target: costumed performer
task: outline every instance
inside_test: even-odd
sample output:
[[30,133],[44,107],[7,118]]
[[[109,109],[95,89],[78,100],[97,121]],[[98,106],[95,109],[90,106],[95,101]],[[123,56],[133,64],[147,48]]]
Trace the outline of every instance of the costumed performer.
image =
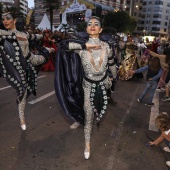
[[55,88],[57,97],[60,104],[64,110],[64,112],[68,115],[74,120],[84,125],[85,146],[84,155],[85,159],[89,159],[90,155],[90,142],[94,116],[95,114],[97,123],[98,125],[106,110],[107,104],[107,89],[111,87],[112,81],[109,77],[107,73],[108,65],[114,79],[117,74],[116,65],[114,62],[114,56],[112,56],[112,49],[109,44],[105,42],[100,40],[99,36],[102,31],[101,22],[99,18],[93,15],[88,21],[86,30],[89,36],[88,41],[72,40],[68,40],[61,42],[58,51],[58,55],[56,59],[55,82]]
[[130,70],[137,70],[135,69],[139,68],[136,54],[136,50],[138,49],[137,43],[136,45],[133,40],[133,37],[130,33],[128,36],[128,41],[126,43],[124,59],[121,63],[120,67],[119,68],[119,78],[122,80],[128,80],[132,78],[132,76],[137,76],[138,78],[143,77],[143,74],[141,73],[137,73],[134,75],[131,74]]
[[29,40],[38,39],[40,39],[44,36],[36,34],[38,35],[31,34],[17,30],[16,25],[17,20],[17,16],[15,12],[6,11],[2,16],[2,20],[4,28],[5,29],[0,29],[0,75],[15,89],[17,93],[17,97],[16,101],[18,105],[18,109],[19,113],[20,123],[22,130],[26,130],[25,113],[26,98],[32,93],[32,94],[36,95],[37,85],[37,74],[38,70],[36,70],[35,66],[45,63],[50,52],[54,50],[42,48],[42,51],[38,54],[40,55],[35,55],[29,51]]

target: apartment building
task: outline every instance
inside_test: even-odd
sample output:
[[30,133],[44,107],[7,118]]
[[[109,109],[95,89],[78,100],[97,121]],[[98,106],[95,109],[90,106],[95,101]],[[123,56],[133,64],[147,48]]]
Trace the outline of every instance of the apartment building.
[[153,35],[158,37],[167,38],[169,32],[170,20],[170,0],[144,0],[143,2],[142,17],[141,30],[143,29],[146,33],[148,35]]
[[14,0],[15,4],[16,7],[19,8],[21,13],[23,13],[24,16],[26,16],[28,11],[28,0]]
[[4,8],[7,4],[8,7],[10,7],[14,5],[14,0],[0,0],[0,4],[1,2]]
[[28,0],[0,0],[0,4],[1,2],[3,6],[5,9],[6,5],[9,7],[15,6],[16,7],[21,10],[19,11],[22,13],[23,13],[24,16],[28,15],[27,14],[28,4]]

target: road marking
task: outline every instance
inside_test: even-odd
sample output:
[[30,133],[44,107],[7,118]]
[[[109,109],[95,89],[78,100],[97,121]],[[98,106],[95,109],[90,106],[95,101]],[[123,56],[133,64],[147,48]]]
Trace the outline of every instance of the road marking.
[[5,86],[7,87],[0,88],[0,90],[4,90],[10,88],[12,86]]
[[55,91],[53,91],[51,92],[46,94],[36,99],[29,102],[27,103],[31,104],[34,104],[43,100],[49,97],[54,94],[55,94]]
[[[7,87],[0,88],[0,90],[4,90],[10,88],[12,86],[5,86]],[[46,77],[46,75],[44,75],[37,78],[40,79],[44,77]]]
[[154,106],[151,107],[150,119],[149,124],[149,130],[156,131],[158,131],[158,129],[155,124],[155,120],[156,118],[159,114],[159,92],[155,91],[153,99]]
[[45,77],[47,76],[45,75],[41,75],[43,76],[39,76],[38,79]]
[[131,108],[133,104],[136,99],[136,97],[135,97],[137,93],[138,89],[138,87],[132,97],[132,101],[131,101],[128,109],[125,114],[121,120],[121,121],[118,127],[115,127],[115,125],[112,129],[110,136],[113,136],[113,134],[116,130],[116,137],[114,139],[114,145],[112,147],[111,154],[108,158],[108,162],[107,166],[108,166],[106,170],[113,170],[114,168],[113,169],[115,159],[116,157],[117,148],[119,144],[120,140],[120,139],[122,136],[124,128],[124,124],[126,120],[129,115]]

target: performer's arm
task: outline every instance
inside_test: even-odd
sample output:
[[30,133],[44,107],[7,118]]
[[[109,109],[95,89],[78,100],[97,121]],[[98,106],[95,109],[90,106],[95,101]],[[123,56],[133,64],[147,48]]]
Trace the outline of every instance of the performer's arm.
[[109,69],[111,72],[114,79],[115,79],[117,75],[117,71],[116,64],[114,60],[114,55],[113,50],[109,47],[108,43],[106,47],[106,53],[108,54],[106,54],[108,57],[108,63]]
[[86,48],[86,44],[84,44],[86,43],[82,44],[71,42],[70,41],[68,46],[69,50],[85,50]]
[[165,55],[161,55],[156,53],[152,51],[149,51],[149,54],[154,57],[165,58],[166,56]]
[[0,29],[0,36],[3,36],[12,35],[11,32],[4,30]]
[[30,52],[30,60],[33,65],[34,66],[35,66],[39,65],[44,64],[48,61],[49,55],[50,53],[54,52],[54,49],[52,48],[43,47],[39,54],[37,55],[34,54]]
[[27,33],[27,38],[30,40],[39,40],[43,38],[43,35],[41,34],[33,34]]

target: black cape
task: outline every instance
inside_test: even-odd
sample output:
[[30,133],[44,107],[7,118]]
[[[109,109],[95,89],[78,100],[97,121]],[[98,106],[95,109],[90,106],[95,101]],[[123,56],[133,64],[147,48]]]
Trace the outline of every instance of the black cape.
[[56,58],[55,65],[55,75],[54,79],[55,89],[56,95],[61,106],[66,114],[67,115],[75,121],[79,122],[84,125],[84,112],[83,108],[84,100],[84,94],[82,85],[83,75],[83,70],[80,57],[78,54],[73,51],[69,51],[67,47],[69,42],[73,42],[85,44],[85,41],[78,40],[72,39],[74,40],[65,40],[60,43],[59,46]]

